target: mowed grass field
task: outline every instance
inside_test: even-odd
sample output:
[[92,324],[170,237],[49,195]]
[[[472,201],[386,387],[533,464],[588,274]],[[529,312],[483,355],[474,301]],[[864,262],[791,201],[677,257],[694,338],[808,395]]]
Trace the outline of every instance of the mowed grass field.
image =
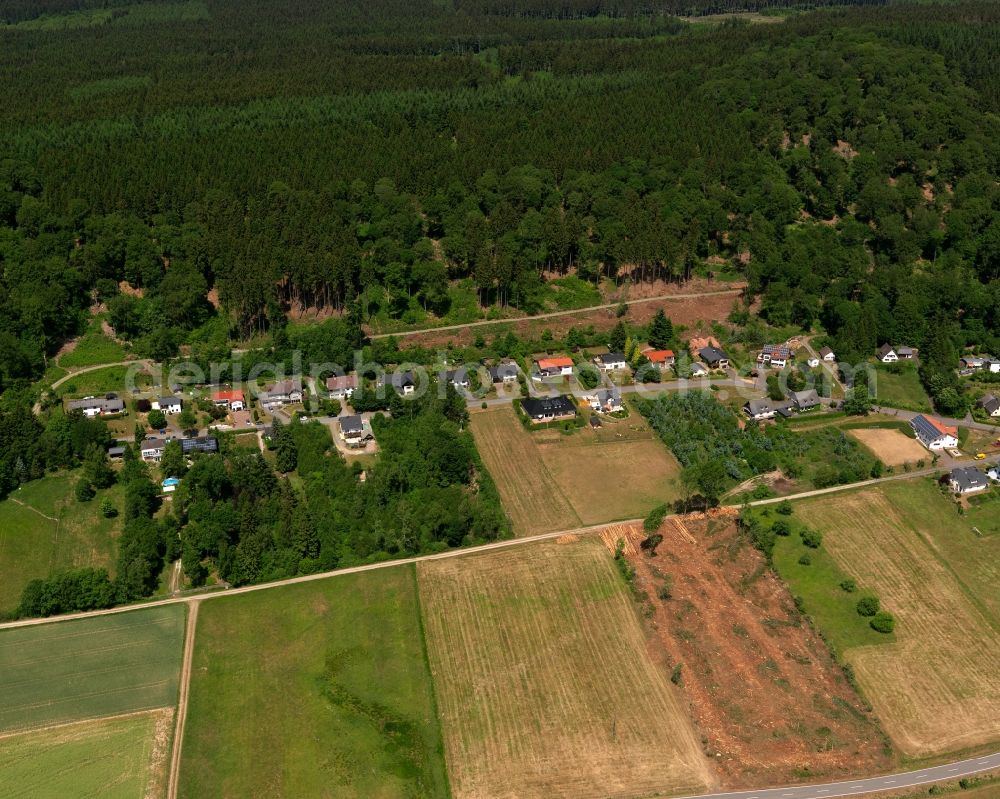
[[414,568],[408,566],[298,585],[203,604],[199,613],[181,770],[180,797],[381,797],[448,797],[448,791],[441,740],[423,639]]
[[99,509],[101,499],[108,495],[121,510],[123,499],[120,485],[102,491],[88,503],[77,503],[73,495],[73,476],[59,473],[28,483],[0,503],[0,611],[10,611],[16,608],[25,585],[32,579],[43,578],[58,571],[87,566],[111,568],[114,562],[122,523],[121,516],[110,519],[103,518]]
[[933,411],[932,404],[920,380],[916,364],[909,362],[902,364],[897,374],[882,366],[876,366],[875,385],[877,401],[892,406],[911,409],[918,411]]
[[[797,516],[824,533],[823,545],[844,572],[856,578],[861,586],[876,593],[897,619],[895,643],[848,648],[842,655],[854,668],[862,688],[899,749],[911,756],[931,756],[1000,740],[1000,597],[997,590],[997,549],[994,539],[979,539],[930,481],[918,480],[831,497],[806,500],[796,505]],[[974,561],[986,559],[991,563],[978,565]]]
[[186,608],[174,605],[93,618],[0,631],[0,733],[156,708],[172,707],[176,704]]
[[584,428],[567,435],[556,430],[526,431],[510,406],[474,413],[470,423],[480,454],[496,483],[517,535],[528,535],[643,516],[655,506],[679,498],[679,464],[637,412],[624,420],[607,420],[601,429]]
[[929,461],[932,456],[918,441],[909,437],[899,430],[874,428],[865,428],[849,429],[848,434],[855,438],[868,448],[878,458],[887,466],[901,466],[907,463],[914,464],[921,460]]
[[453,795],[458,799],[476,797],[545,798],[617,797],[700,790],[710,782],[709,770],[680,695],[647,653],[647,642],[631,596],[608,551],[597,538],[575,539],[417,564],[428,649],[438,700]]
[[48,729],[0,737],[0,799],[25,799],[43,797],[99,797],[103,799],[158,799],[164,795],[167,758],[173,711],[168,709],[96,720],[79,722]]

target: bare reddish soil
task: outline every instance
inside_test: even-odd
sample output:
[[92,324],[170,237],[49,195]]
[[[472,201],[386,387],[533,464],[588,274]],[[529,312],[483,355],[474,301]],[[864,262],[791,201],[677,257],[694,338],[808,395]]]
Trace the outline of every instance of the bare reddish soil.
[[[407,337],[406,343],[430,348],[445,346],[450,343],[460,346],[470,345],[478,334],[488,339],[500,332],[511,330],[520,337],[539,338],[543,330],[549,330],[555,338],[563,338],[570,328],[593,326],[597,331],[610,330],[619,321],[614,308],[584,310],[568,315],[536,319],[499,320],[496,325],[479,326],[457,330],[429,331]],[[674,324],[693,328],[700,322],[708,322],[727,319],[739,295],[740,286],[732,286],[734,293],[696,298],[671,298],[660,301],[643,302],[630,305],[625,319],[630,325],[647,325],[661,306]],[[711,290],[724,291],[730,286],[716,283]],[[688,288],[692,292],[698,289]]]
[[[718,513],[710,519],[701,514],[669,518],[659,531],[665,537],[652,558],[637,548],[643,534],[634,530],[635,553],[628,557],[636,569],[636,588],[645,593],[651,650],[669,671],[681,664],[680,682],[708,755],[716,763],[723,785],[746,788],[880,772],[893,766],[881,731],[815,631],[801,618],[786,587],[767,566],[762,556],[738,531],[732,514]],[[668,575],[672,582],[672,597],[662,600],[658,594]]]

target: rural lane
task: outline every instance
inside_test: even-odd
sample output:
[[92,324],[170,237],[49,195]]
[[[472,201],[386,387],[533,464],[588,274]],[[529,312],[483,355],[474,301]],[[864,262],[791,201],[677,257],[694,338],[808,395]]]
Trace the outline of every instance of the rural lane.
[[563,310],[527,316],[489,320],[478,320],[473,322],[390,333],[369,334],[371,340],[386,339],[391,337],[400,338],[429,333],[446,332],[490,325],[507,324],[559,317],[616,308],[623,302],[629,306],[634,305],[672,300],[693,299],[738,294],[744,290],[744,286],[736,287],[713,291],[690,293],[679,293],[629,300],[624,300],[570,310]]
[[838,797],[849,797],[885,791],[913,788],[934,783],[949,782],[1000,768],[1000,752],[989,755],[903,773],[831,783],[693,795],[682,799],[834,799]]
[[[28,627],[127,612],[146,608],[226,597],[287,586],[416,563],[459,557],[559,538],[563,536],[595,534],[612,524],[642,524],[643,517],[613,521],[519,538],[506,539],[476,546],[450,550],[438,553],[383,561],[295,577],[277,581],[226,589],[205,591],[106,609],[39,618],[32,618],[0,623],[0,630]],[[946,467],[938,466],[819,489],[811,490],[783,496],[750,501],[749,506],[765,506],[789,500],[798,500],[864,488],[884,483],[934,475],[947,471]],[[975,463],[983,465],[1000,461],[999,454]]]

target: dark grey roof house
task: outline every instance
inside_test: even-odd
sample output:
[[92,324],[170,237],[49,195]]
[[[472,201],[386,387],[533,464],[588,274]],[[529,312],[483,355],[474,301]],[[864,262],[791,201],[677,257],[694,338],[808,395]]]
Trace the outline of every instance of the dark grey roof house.
[[990,485],[987,476],[977,468],[971,466],[969,467],[961,467],[953,469],[950,476],[950,484],[953,491],[960,494],[973,493],[984,490]]
[[723,351],[715,347],[710,346],[700,349],[699,356],[711,369],[719,369],[728,367],[729,361],[727,354]]
[[539,422],[575,416],[576,412],[576,406],[565,394],[556,397],[540,398],[525,398],[520,401],[523,409],[532,421]]
[[814,389],[809,389],[804,391],[792,392],[791,398],[796,409],[800,411],[806,411],[814,408],[820,406],[820,399],[817,393]]

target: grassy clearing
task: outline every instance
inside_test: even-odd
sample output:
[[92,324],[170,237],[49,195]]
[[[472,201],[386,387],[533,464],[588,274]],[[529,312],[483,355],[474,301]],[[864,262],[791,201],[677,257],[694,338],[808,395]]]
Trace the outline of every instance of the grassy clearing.
[[448,795],[441,740],[424,646],[413,567],[402,567],[295,586],[207,603],[200,609],[180,786],[182,797],[311,796],[443,797]]
[[0,707],[0,732],[98,717],[173,706],[177,702],[178,678],[182,649],[185,611],[181,605],[174,605],[82,620],[0,631],[0,695],[9,697]]
[[61,355],[58,360],[59,367],[68,368],[74,368],[114,362],[123,360],[126,356],[126,352],[122,346],[105,335],[102,328],[103,314],[92,318],[85,333],[76,342],[72,350]]
[[24,587],[31,579],[42,578],[59,571],[83,567],[102,567],[111,569],[116,557],[118,537],[122,528],[122,517],[104,518],[99,509],[102,498],[110,497],[120,511],[123,505],[122,490],[119,485],[103,490],[89,503],[77,503],[73,495],[74,475],[64,473],[45,477],[25,485],[0,504],[0,612],[13,610],[17,605]]
[[120,717],[82,722],[0,738],[0,799],[19,797],[100,797],[104,799],[157,799],[164,795],[167,750],[171,732],[172,709]]
[[653,792],[699,790],[709,782],[708,766],[678,693],[647,654],[647,643],[631,597],[608,552],[597,539],[576,539],[420,564],[418,569],[431,667],[437,689],[452,787],[455,797],[553,797],[630,796]]
[[[835,653],[841,653],[854,647],[879,645],[892,642],[895,636],[882,634],[872,629],[866,620],[858,615],[856,605],[861,595],[875,591],[875,587],[861,584],[853,594],[843,589],[840,584],[853,577],[841,569],[837,562],[824,548],[812,549],[804,546],[798,532],[804,525],[792,517],[791,521],[792,535],[776,537],[773,558],[774,567],[789,587],[793,596],[800,598],[804,611],[813,617],[818,627],[822,630]],[[764,508],[759,515],[763,523],[769,524],[778,519],[789,519],[774,513],[773,509]],[[806,553],[811,561],[807,566],[798,561]]]
[[842,656],[853,665],[860,684],[898,747],[911,756],[929,756],[976,746],[1000,739],[1000,684],[995,677],[1000,669],[1000,624],[996,615],[996,582],[984,581],[982,571],[968,578],[950,555],[961,552],[966,560],[974,548],[982,558],[997,551],[982,549],[966,525],[940,523],[958,515],[928,481],[915,482],[808,500],[797,505],[798,514],[810,525],[824,532],[824,546],[842,570],[876,593],[897,619],[895,644],[847,649]]
[[994,488],[983,495],[970,497],[965,512],[965,519],[972,528],[982,536],[993,536],[1000,535],[1000,489]]
[[920,380],[916,364],[907,363],[891,368],[880,365],[876,367],[876,393],[877,401],[889,406],[912,410],[929,412],[933,410],[931,402]]
[[[128,384],[127,377],[131,369],[141,368],[134,365],[118,365],[74,375],[56,389],[61,396],[69,396],[100,395],[109,392],[114,392],[128,396]],[[133,381],[136,387],[143,389],[152,386],[152,378],[147,374],[141,373],[134,376]]]
[[472,429],[480,452],[501,493],[505,508],[512,518],[517,534],[527,535],[642,516],[659,504],[677,499],[680,495],[678,483],[679,464],[650,429],[640,414],[633,412],[626,420],[610,420],[599,430],[584,428],[567,435],[558,430],[526,431],[510,407],[503,407],[472,415]]

